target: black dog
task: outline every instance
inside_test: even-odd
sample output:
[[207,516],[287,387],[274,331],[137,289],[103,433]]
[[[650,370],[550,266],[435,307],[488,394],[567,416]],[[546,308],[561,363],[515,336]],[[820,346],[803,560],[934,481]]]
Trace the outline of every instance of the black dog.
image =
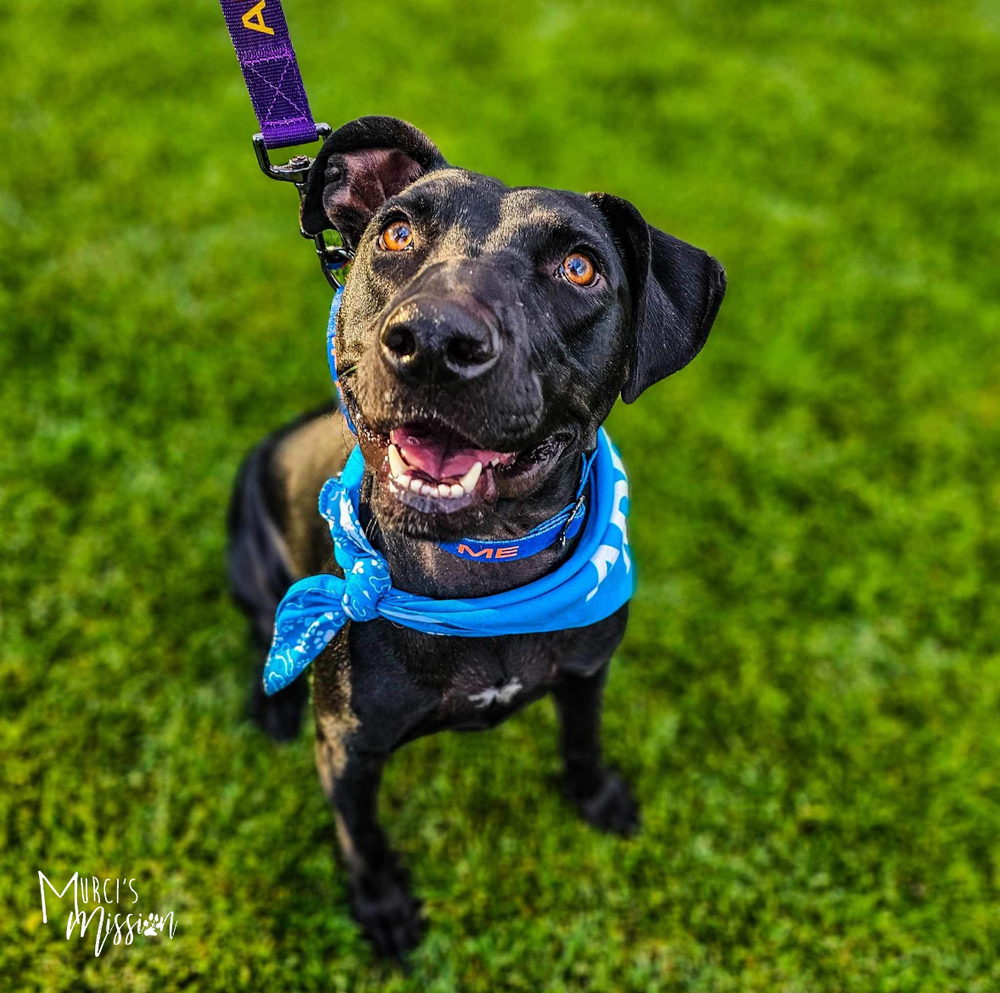
[[[338,319],[337,347],[342,393],[366,462],[360,517],[368,535],[389,563],[394,587],[437,598],[478,597],[520,586],[555,568],[573,549],[556,544],[533,557],[488,565],[455,557],[437,547],[440,540],[517,538],[573,500],[582,453],[593,450],[597,431],[619,396],[632,403],[644,389],[688,364],[706,340],[726,289],[723,268],[706,253],[648,226],[633,205],[613,196],[517,187],[449,165],[426,135],[396,118],[370,117],[351,122],[329,137],[311,169],[301,212],[305,232],[335,229],[356,255]],[[601,829],[629,835],[638,825],[638,810],[625,780],[602,764],[599,734],[602,690],[610,657],[624,634],[627,606],[598,624],[554,633],[475,639],[429,635],[380,620],[346,625],[312,666],[317,766],[351,873],[351,910],[380,953],[401,954],[420,940],[419,906],[375,816],[382,763],[401,744],[443,729],[487,729],[551,690],[558,707],[567,789],[585,819]],[[334,406],[306,415],[262,443],[245,461],[230,510],[231,571],[235,596],[250,617],[262,649],[270,640],[276,605],[290,584],[305,575],[337,571],[327,527],[315,509],[322,482],[339,471],[354,441]],[[277,739],[296,734],[306,693],[303,679],[271,698],[255,693],[255,719]],[[420,492],[390,484],[413,460],[422,467]],[[470,477],[463,469],[472,457],[481,467]]]

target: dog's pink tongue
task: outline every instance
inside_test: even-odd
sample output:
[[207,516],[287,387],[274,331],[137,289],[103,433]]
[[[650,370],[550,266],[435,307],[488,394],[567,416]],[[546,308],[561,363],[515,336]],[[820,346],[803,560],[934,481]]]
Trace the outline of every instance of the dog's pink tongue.
[[459,478],[465,475],[477,461],[483,463],[484,467],[503,453],[465,446],[462,440],[445,432],[437,433],[428,432],[415,428],[393,429],[390,435],[390,442],[395,444],[408,465],[425,473],[428,477],[438,480],[454,477]]

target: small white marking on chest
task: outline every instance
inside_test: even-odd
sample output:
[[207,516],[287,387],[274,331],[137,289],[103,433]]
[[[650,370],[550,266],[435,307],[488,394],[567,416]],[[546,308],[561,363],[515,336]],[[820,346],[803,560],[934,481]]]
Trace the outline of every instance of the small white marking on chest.
[[502,687],[490,687],[477,694],[469,695],[468,699],[478,708],[484,708],[495,703],[506,705],[513,699],[522,688],[522,683],[515,677]]

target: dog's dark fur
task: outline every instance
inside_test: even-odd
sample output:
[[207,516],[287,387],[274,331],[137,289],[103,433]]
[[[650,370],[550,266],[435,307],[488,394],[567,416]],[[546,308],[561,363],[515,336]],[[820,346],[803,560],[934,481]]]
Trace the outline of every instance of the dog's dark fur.
[[[304,230],[313,233],[334,227],[356,254],[338,319],[337,348],[344,402],[355,421],[366,464],[361,513],[367,533],[388,560],[395,587],[435,597],[477,597],[520,586],[555,568],[573,549],[556,545],[528,559],[493,564],[456,558],[435,543],[460,537],[518,537],[572,500],[580,462],[619,394],[628,402],[690,361],[704,344],[725,292],[724,271],[709,255],[647,225],[632,205],[613,196],[505,186],[497,180],[449,166],[434,145],[414,127],[391,118],[363,118],[332,134],[311,168],[301,214]],[[629,835],[638,825],[638,808],[624,779],[602,764],[599,735],[601,699],[608,663],[625,630],[627,607],[591,627],[551,633],[480,639],[434,637],[381,620],[346,626],[312,666],[317,765],[351,874],[351,911],[380,952],[400,955],[420,939],[419,906],[375,816],[382,763],[400,744],[440,730],[490,728],[526,704],[552,691],[559,714],[567,790],[585,819],[601,829]],[[315,508],[320,485],[340,469],[353,443],[341,414],[331,407],[305,416],[263,442],[246,460],[236,485],[230,516],[232,586],[264,653],[278,601],[292,581],[312,573],[337,570],[328,533]],[[403,500],[387,486],[386,445],[391,429],[417,421],[459,431],[485,450],[531,452],[527,476],[451,513],[419,497]],[[255,689],[254,718],[277,739],[291,737],[299,730],[305,679],[269,699]],[[561,274],[560,261],[573,251],[586,251],[601,274],[593,286],[574,286]],[[378,239],[387,222],[407,219],[416,235],[413,251],[386,252]],[[484,705],[481,693],[517,682],[517,693]],[[400,326],[419,351],[401,356],[392,341]]]

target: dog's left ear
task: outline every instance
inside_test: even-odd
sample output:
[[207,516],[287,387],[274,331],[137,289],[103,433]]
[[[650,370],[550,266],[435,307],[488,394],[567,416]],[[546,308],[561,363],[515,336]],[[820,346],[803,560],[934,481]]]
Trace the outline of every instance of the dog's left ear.
[[370,219],[383,203],[430,170],[447,166],[447,162],[431,140],[414,126],[399,119],[381,116],[370,116],[357,119],[341,127],[327,138],[308,172],[300,213],[301,227],[306,234],[316,235],[327,229],[336,229],[348,247],[354,250]]
[[626,268],[631,294],[631,321],[633,337],[627,379],[622,389],[622,399],[630,404],[648,387],[682,368],[694,358],[705,343],[725,294],[726,278],[724,268],[707,253],[647,224],[637,209],[626,200],[605,193],[592,193],[590,198],[602,212],[614,235]]

